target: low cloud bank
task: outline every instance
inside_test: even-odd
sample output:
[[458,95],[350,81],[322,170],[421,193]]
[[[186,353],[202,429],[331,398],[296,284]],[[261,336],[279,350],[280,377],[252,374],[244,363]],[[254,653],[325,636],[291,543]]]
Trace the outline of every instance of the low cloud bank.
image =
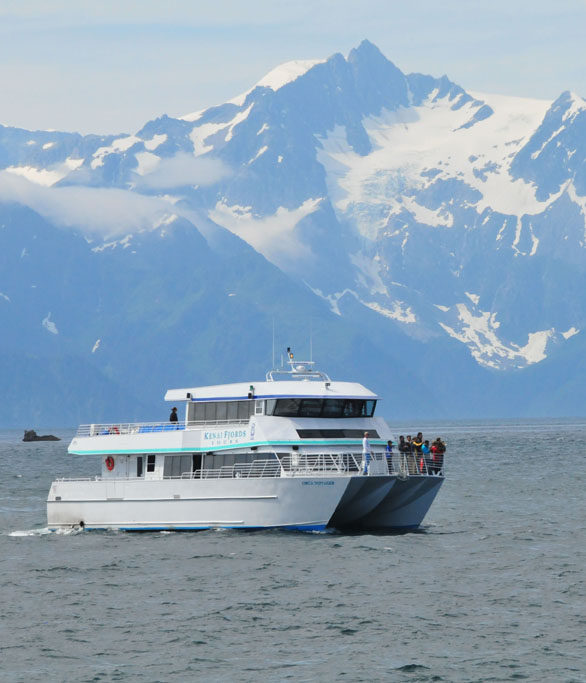
[[152,228],[158,223],[173,213],[173,206],[166,200],[116,188],[95,188],[79,186],[49,187],[40,186],[12,173],[0,171],[0,201],[9,202],[17,202],[30,208],[57,225],[74,228],[88,235],[112,236]]
[[137,187],[141,187],[167,189],[194,185],[205,186],[213,184],[228,177],[232,174],[232,170],[219,159],[207,158],[197,158],[185,153],[179,153],[173,157],[161,159],[153,170],[137,177],[136,183]]

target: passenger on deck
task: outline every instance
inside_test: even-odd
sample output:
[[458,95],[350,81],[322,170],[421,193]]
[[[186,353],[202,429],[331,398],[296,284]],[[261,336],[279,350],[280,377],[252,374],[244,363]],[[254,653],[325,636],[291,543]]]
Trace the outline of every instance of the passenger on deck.
[[368,439],[369,433],[364,431],[364,436],[362,444],[363,445],[362,452],[362,474],[365,475],[368,473],[368,469],[370,464],[371,456],[371,452],[369,438]]
[[404,471],[407,467],[411,471],[410,461],[410,457],[412,447],[410,440],[410,436],[407,437],[408,441],[406,441],[404,436],[400,435],[399,440],[398,449],[400,454],[399,463],[400,471]]
[[432,464],[431,453],[430,447],[429,440],[424,440],[421,450],[424,464],[426,467],[422,468],[425,473],[431,473]]
[[422,433],[420,432],[414,437],[412,441],[413,451],[415,457],[415,461],[420,473],[424,473],[424,464],[422,458],[422,448],[423,442]]
[[392,440],[388,440],[385,450],[388,468],[389,473],[391,473],[392,469],[393,446],[393,444]]
[[178,422],[177,408],[175,407],[173,407],[170,415],[169,420],[171,422]]
[[433,474],[441,474],[443,469],[444,455],[446,448],[445,443],[438,436],[431,446],[432,462],[433,460],[432,471]]
[[446,446],[440,437],[437,438],[438,448],[437,459],[436,463],[437,467],[437,473],[441,475],[443,471],[444,459],[444,455],[446,450]]
[[409,473],[415,475],[419,473],[419,471],[415,448],[414,443],[411,436],[407,434],[406,441],[406,451],[408,463]]
[[416,453],[421,453],[422,451],[423,439],[422,434],[423,433],[419,432],[412,442]]

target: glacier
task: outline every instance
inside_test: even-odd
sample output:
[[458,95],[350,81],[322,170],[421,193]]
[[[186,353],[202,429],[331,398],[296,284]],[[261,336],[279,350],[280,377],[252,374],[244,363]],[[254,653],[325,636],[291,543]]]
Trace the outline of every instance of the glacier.
[[[244,375],[231,357],[245,338],[251,343],[246,369],[262,374],[267,364],[256,337],[270,337],[274,317],[290,335],[306,340],[308,328],[321,321],[323,354],[340,370],[351,368],[381,391],[399,383],[407,390],[389,401],[389,415],[487,415],[508,410],[515,414],[569,414],[578,402],[586,308],[582,294],[586,280],[586,100],[566,91],[553,102],[465,90],[445,77],[404,73],[366,40],[348,54],[317,60],[298,60],[276,67],[251,89],[219,105],[176,118],[163,114],[134,132],[109,137],[0,127],[0,222],[2,299],[15,304],[0,306],[0,323],[11,332],[0,341],[0,356],[7,363],[24,352],[45,360],[76,396],[81,391],[63,364],[51,366],[52,359],[72,358],[104,393],[119,391],[121,405],[146,405],[137,383],[161,392],[171,380],[156,354],[161,347],[175,349],[184,371],[206,383],[229,372]],[[430,376],[452,390],[448,397]],[[31,368],[42,362],[26,357]]]

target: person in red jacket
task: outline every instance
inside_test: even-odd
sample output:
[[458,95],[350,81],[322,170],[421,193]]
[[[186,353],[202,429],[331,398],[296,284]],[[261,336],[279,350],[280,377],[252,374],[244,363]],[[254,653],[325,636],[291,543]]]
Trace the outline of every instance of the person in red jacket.
[[442,474],[444,460],[444,456],[446,449],[445,443],[444,443],[439,436],[433,443],[430,450],[431,450],[433,464],[432,469],[432,474]]

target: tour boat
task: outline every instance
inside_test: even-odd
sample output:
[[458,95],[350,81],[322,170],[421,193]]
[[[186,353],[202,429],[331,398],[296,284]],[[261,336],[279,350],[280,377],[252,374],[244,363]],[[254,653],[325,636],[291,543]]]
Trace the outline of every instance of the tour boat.
[[[265,381],[167,390],[165,400],[176,406],[181,405],[182,419],[172,422],[81,424],[68,449],[72,455],[95,456],[101,460],[101,474],[95,477],[58,479],[52,483],[47,502],[48,527],[53,530],[75,527],[90,529],[117,529],[129,531],[280,528],[309,531],[336,528],[405,530],[419,527],[443,482],[443,461],[438,468],[416,454],[394,453],[389,458],[384,446],[393,438],[385,419],[374,416],[379,397],[358,383],[332,381],[310,361],[296,361],[288,348],[288,365],[267,372]],[[363,436],[368,431],[371,455],[367,465],[363,456]]]

